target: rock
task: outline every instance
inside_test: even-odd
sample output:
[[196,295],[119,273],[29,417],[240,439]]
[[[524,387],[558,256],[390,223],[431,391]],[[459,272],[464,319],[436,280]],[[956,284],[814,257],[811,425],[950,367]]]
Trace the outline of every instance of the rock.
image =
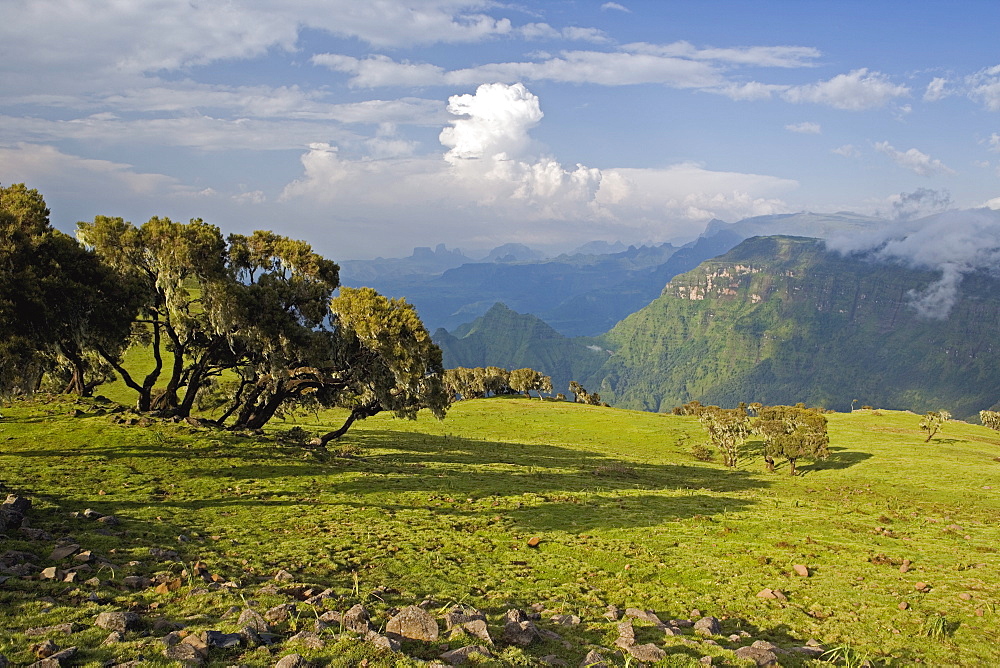
[[177,551],[163,548],[151,547],[153,548],[149,548],[149,553],[153,558],[164,561],[175,561],[179,559],[179,555]]
[[608,605],[605,614],[603,616],[611,621],[617,621],[621,619],[622,615],[622,610],[614,605]]
[[55,566],[51,566],[53,567],[48,567],[42,570],[39,575],[43,579],[48,579],[52,580],[61,579],[63,575]]
[[471,635],[491,645],[493,644],[492,638],[489,634],[487,625],[485,621],[481,619],[476,619],[462,624],[462,629],[469,633]]
[[274,623],[280,623],[285,621],[296,612],[296,606],[293,604],[286,604],[288,603],[275,606],[271,608],[264,613],[264,618],[267,622]]
[[800,564],[793,565],[793,569],[797,576],[804,577],[810,577],[810,570],[806,565]]
[[104,645],[115,644],[123,641],[125,637],[124,634],[118,631],[112,631],[105,639],[101,644]]
[[171,660],[187,664],[201,665],[204,661],[206,657],[196,647],[187,643],[182,642],[166,647],[163,652],[163,656]]
[[958,594],[958,598],[962,600],[967,601],[971,600],[973,597],[970,593],[966,592],[965,592]]
[[635,643],[634,630],[631,621],[624,621],[617,624],[617,629],[619,633],[619,638],[615,641],[615,645],[620,647],[627,648]]
[[74,554],[80,550],[80,545],[76,544],[67,544],[69,545],[56,546],[51,553],[49,557],[49,561],[60,561]]
[[237,625],[245,629],[248,629],[257,634],[270,633],[270,627],[261,615],[252,609],[247,608],[242,611],[237,621]]
[[908,609],[910,605],[906,602],[900,602],[897,606],[899,610],[903,611]]
[[105,516],[103,514],[93,510],[89,508],[87,508],[80,514],[84,517],[88,519],[95,520]]
[[480,611],[474,608],[454,606],[445,614],[444,619],[447,631],[449,631],[454,627],[461,627],[470,622],[478,620],[485,622],[486,618]]
[[567,666],[566,661],[556,655],[553,654],[544,656],[539,659],[541,663],[545,665],[556,666]]
[[931,589],[930,585],[921,581],[914,584],[914,589],[920,592],[925,593],[929,592]]
[[757,594],[757,598],[787,601],[787,597],[781,590],[766,588]]
[[777,645],[768,641],[762,640],[758,640],[752,643],[751,647],[758,649],[761,649],[773,652],[777,654],[782,652],[781,648]]
[[65,664],[68,664],[70,660],[77,652],[77,647],[74,646],[55,653],[34,663],[30,664],[28,668],[59,668]]
[[777,666],[778,662],[777,656],[771,651],[764,649],[751,646],[738,648],[735,652],[736,657],[745,660],[753,661],[758,667]]
[[130,612],[105,612],[99,614],[95,621],[95,625],[104,629],[124,633],[138,628],[140,623],[140,618],[138,614]]
[[824,653],[824,649],[817,647],[802,646],[798,647],[793,647],[788,650],[789,652],[804,655],[811,658],[820,658]]
[[908,559],[904,559],[899,569],[899,573],[905,573],[909,571],[911,566],[911,561]]
[[298,654],[290,654],[283,657],[275,663],[274,668],[305,668],[311,664]]
[[298,642],[308,649],[315,650],[319,650],[325,648],[326,644],[317,634],[309,631],[301,631],[288,639],[287,642]]
[[[30,541],[48,541],[53,540],[53,536],[44,530],[25,526],[21,526],[17,530]],[[2,520],[0,520],[0,524],[2,524]]]
[[709,666],[713,665],[713,657],[708,655],[699,658],[699,664]]
[[528,619],[524,612],[518,609],[510,609],[505,614],[505,618],[506,622],[504,627],[502,641],[508,644],[515,644],[521,646],[528,646],[538,635],[538,630],[532,622]]
[[51,640],[47,640],[34,644],[29,647],[29,651],[37,658],[47,658],[58,652],[61,648]]
[[280,581],[287,582],[295,580],[295,576],[292,574],[285,570],[279,570],[274,577],[275,580]]
[[664,659],[667,655],[664,650],[651,643],[640,645],[632,645],[627,648],[629,654],[639,662],[655,662]]
[[401,643],[398,637],[391,637],[380,634],[374,631],[371,631],[366,635],[365,640],[376,647],[390,651],[397,652],[401,650]]
[[439,656],[442,660],[451,665],[461,665],[467,662],[468,658],[472,655],[477,654],[487,657],[492,657],[492,654],[488,648],[480,646],[467,646],[446,652]]
[[150,578],[142,576],[133,575],[122,578],[122,584],[127,587],[138,590],[145,589],[152,585],[152,581]]
[[570,626],[580,625],[581,619],[575,615],[558,614],[551,617],[550,620],[554,623],[559,625]]
[[65,623],[56,625],[44,627],[30,628],[23,631],[24,636],[33,637],[57,633],[66,634],[71,634],[75,632],[75,627],[73,623]]
[[327,588],[319,593],[306,598],[304,602],[309,605],[317,606],[322,605],[323,600],[330,598],[336,598],[336,596],[331,588]]
[[386,635],[395,635],[406,639],[433,642],[438,639],[439,631],[436,620],[425,610],[417,606],[411,606],[404,608],[397,614],[390,619],[386,626]]
[[531,537],[527,542],[527,546],[530,548],[538,548],[541,542],[541,537]]
[[597,650],[590,650],[581,663],[579,668],[609,668],[604,657]]
[[721,627],[718,619],[712,616],[706,616],[697,620],[694,624],[694,631],[697,635],[710,636],[719,635],[721,632]]
[[342,621],[345,628],[349,631],[364,635],[371,631],[370,616],[366,608],[360,604],[356,604],[343,615]]
[[635,608],[626,608],[625,613],[625,617],[630,617],[645,621],[660,627],[665,626],[662,622],[652,610],[642,610]]
[[205,631],[205,644],[209,647],[215,647],[225,649],[236,647],[243,643],[244,639],[242,635],[238,633],[225,633],[213,630]]

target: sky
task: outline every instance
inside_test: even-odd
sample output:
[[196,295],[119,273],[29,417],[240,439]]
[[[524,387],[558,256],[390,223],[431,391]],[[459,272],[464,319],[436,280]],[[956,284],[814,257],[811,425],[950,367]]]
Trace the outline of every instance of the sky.
[[594,240],[649,243],[690,241],[715,217],[730,222],[751,216],[801,211],[849,211],[886,217],[887,224],[948,209],[1000,208],[1000,2],[900,1],[565,0],[508,2],[480,0],[128,0],[0,0],[0,184],[24,182],[46,196],[55,226],[68,231],[97,215],[121,216],[139,225],[150,217],[203,218],[230,233],[266,229],[307,241],[332,260],[406,256],[416,246],[448,245],[474,255],[511,241],[557,252]]

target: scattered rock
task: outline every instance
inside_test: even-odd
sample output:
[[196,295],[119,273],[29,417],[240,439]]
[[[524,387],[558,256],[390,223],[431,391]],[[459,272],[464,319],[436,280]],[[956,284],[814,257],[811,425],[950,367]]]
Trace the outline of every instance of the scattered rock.
[[188,643],[182,642],[164,648],[163,655],[168,659],[186,664],[201,665],[207,657],[194,646]]
[[486,621],[485,615],[475,608],[454,606],[445,614],[444,619],[447,631],[451,631],[453,627],[461,627],[465,624],[477,620]]
[[793,565],[793,569],[797,576],[804,577],[810,577],[810,570],[806,565],[798,564]]
[[153,558],[164,561],[175,561],[179,559],[178,551],[161,548],[153,547],[149,549],[149,553]]
[[550,618],[552,622],[559,625],[570,626],[580,625],[581,621],[580,617],[573,615],[559,614],[553,616]]
[[899,610],[904,611],[908,609],[909,608],[909,604],[908,603],[904,601],[905,602],[900,602],[897,606]]
[[267,622],[274,623],[281,623],[287,621],[290,616],[296,613],[296,605],[287,603],[275,606],[271,608],[264,613],[264,618]]
[[391,618],[386,626],[386,635],[395,635],[406,639],[433,642],[438,639],[439,631],[436,620],[425,610],[417,606],[411,606],[404,608],[396,615]]
[[81,515],[85,518],[93,520],[97,520],[104,516],[103,514],[88,508],[81,512]]
[[788,650],[789,652],[804,655],[813,658],[819,658],[824,654],[824,650],[820,647],[802,646],[798,647],[793,647]]
[[531,537],[527,542],[528,547],[532,548],[536,548],[540,545],[541,541],[541,537]]
[[142,576],[133,575],[122,578],[122,583],[123,585],[132,589],[139,590],[146,589],[152,585],[152,581],[150,578]]
[[23,631],[24,636],[33,637],[57,633],[66,634],[71,634],[75,632],[75,627],[73,623],[66,623],[44,627],[30,628]]
[[124,634],[118,631],[112,631],[105,639],[102,643],[102,645],[106,645],[119,643],[123,641],[125,637]]
[[400,640],[396,637],[391,637],[380,634],[374,631],[371,631],[366,635],[365,640],[376,647],[395,652],[400,651],[401,645]]
[[[590,650],[581,663],[579,668],[608,668],[605,658],[596,650]],[[609,606],[610,608],[614,606]]]
[[65,664],[68,664],[70,659],[77,653],[77,647],[74,646],[55,653],[50,656],[32,664],[29,664],[28,668],[59,668]]
[[619,633],[619,637],[615,642],[616,646],[624,648],[634,645],[635,642],[634,631],[631,621],[624,621],[617,624],[617,629]]
[[358,634],[365,635],[371,631],[370,616],[366,608],[362,604],[357,604],[347,611],[342,618],[342,623],[347,630]]
[[140,618],[138,614],[130,612],[105,612],[99,614],[95,621],[95,625],[101,628],[112,631],[117,631],[123,633],[137,629],[140,623]]
[[248,629],[257,634],[270,633],[270,627],[261,615],[252,609],[247,608],[243,610],[238,619],[237,624],[244,629]]
[[970,593],[966,592],[965,592],[958,594],[958,598],[965,601],[971,600],[973,597]]
[[311,664],[299,654],[289,654],[277,661],[274,668],[306,668]]
[[509,609],[505,615],[506,622],[504,627],[502,639],[506,644],[515,644],[521,646],[527,646],[539,635],[538,630],[532,622],[528,619],[524,612],[518,609]]
[[485,642],[489,645],[493,645],[493,641],[489,633],[486,621],[479,619],[464,623],[461,628],[471,635]]
[[244,640],[243,636],[238,633],[225,633],[213,630],[205,631],[204,642],[209,647],[215,647],[225,649],[239,646]]
[[652,643],[640,645],[630,645],[627,649],[630,655],[638,661],[643,663],[660,661],[667,656],[666,652]]
[[769,650],[751,646],[735,649],[735,654],[739,659],[752,661],[759,667],[778,666],[778,659],[775,653]]
[[566,661],[556,655],[545,655],[538,660],[544,665],[557,666],[567,666]]
[[34,644],[29,647],[29,651],[37,658],[47,658],[60,651],[61,648],[51,640],[47,639],[39,643]]
[[64,573],[60,571],[54,566],[48,567],[42,570],[39,575],[42,579],[48,579],[52,580],[61,579],[64,575]]
[[908,559],[904,559],[901,564],[899,568],[899,573],[905,573],[909,571],[911,567],[911,561]]
[[721,627],[718,619],[712,616],[705,616],[698,620],[694,624],[694,631],[697,635],[710,636],[719,635],[721,632]]
[[280,570],[274,575],[274,580],[287,582],[295,580],[295,576],[287,571],[285,570]]
[[931,589],[930,585],[926,583],[921,581],[914,584],[914,589],[920,592],[924,593],[928,593]]
[[314,650],[319,650],[324,648],[326,644],[320,637],[318,634],[308,631],[301,631],[288,639],[287,642],[297,642],[309,649]]
[[621,619],[622,615],[622,610],[614,605],[608,605],[605,614],[603,616],[611,621],[617,621]]
[[49,561],[60,561],[74,554],[80,550],[80,545],[76,544],[67,544],[69,545],[56,546],[51,553],[49,557]]
[[487,657],[492,657],[492,654],[488,648],[480,646],[467,646],[446,652],[440,655],[441,659],[451,665],[461,665],[465,663],[471,655],[478,654]]
[[766,588],[757,594],[757,598],[767,599],[787,601],[787,596],[780,590]]

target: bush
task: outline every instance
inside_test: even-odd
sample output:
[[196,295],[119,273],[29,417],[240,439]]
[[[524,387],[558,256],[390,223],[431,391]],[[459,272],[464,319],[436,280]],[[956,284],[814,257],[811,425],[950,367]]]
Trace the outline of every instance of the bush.
[[1000,412],[994,411],[984,410],[980,412],[980,418],[983,425],[989,428],[1000,431]]
[[705,444],[697,444],[692,447],[692,455],[700,461],[710,462],[714,460],[714,451]]

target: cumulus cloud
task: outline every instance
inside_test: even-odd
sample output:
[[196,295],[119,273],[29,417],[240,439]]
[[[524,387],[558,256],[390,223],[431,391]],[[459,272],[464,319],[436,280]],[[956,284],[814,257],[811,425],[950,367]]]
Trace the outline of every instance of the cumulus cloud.
[[940,160],[934,159],[915,148],[911,148],[904,152],[898,151],[886,141],[874,144],[875,149],[889,157],[899,166],[909,170],[921,176],[932,176],[936,174],[952,174],[956,172],[943,164]]
[[785,125],[785,129],[793,133],[808,134],[821,134],[822,130],[820,124],[812,122],[803,122],[801,123]]
[[544,119],[538,98],[522,84],[495,83],[479,86],[474,94],[452,96],[447,107],[454,119],[440,133],[443,154],[406,159],[348,160],[330,143],[316,143],[302,156],[303,176],[287,185],[282,195],[283,202],[312,201],[330,205],[346,218],[404,216],[417,239],[422,225],[433,224],[436,231],[469,246],[513,238],[548,245],[604,234],[634,242],[697,235],[711,217],[734,218],[788,211],[780,195],[798,186],[796,182],[762,175],[711,171],[690,163],[659,169],[594,168],[583,165],[564,166],[534,143],[529,132]]
[[850,144],[847,144],[830,150],[833,153],[848,158],[856,158],[861,156],[860,151],[854,146]]
[[887,228],[828,241],[828,247],[843,253],[866,253],[879,260],[901,262],[916,268],[940,272],[940,277],[922,290],[909,292],[910,304],[921,316],[938,319],[947,317],[956,300],[962,280],[970,273],[980,271],[1000,276],[1000,212],[984,208],[964,211],[947,211],[920,218],[901,218]]
[[807,102],[828,105],[839,109],[857,111],[883,107],[896,98],[908,96],[911,90],[905,85],[892,83],[888,76],[879,72],[870,72],[865,68],[836,76],[828,80],[806,85],[790,87],[781,94],[788,101],[795,103]]
[[913,192],[900,194],[890,198],[892,209],[892,219],[897,220],[909,220],[926,216],[952,208],[953,203],[950,193],[946,190],[936,190],[925,188],[919,188]]

